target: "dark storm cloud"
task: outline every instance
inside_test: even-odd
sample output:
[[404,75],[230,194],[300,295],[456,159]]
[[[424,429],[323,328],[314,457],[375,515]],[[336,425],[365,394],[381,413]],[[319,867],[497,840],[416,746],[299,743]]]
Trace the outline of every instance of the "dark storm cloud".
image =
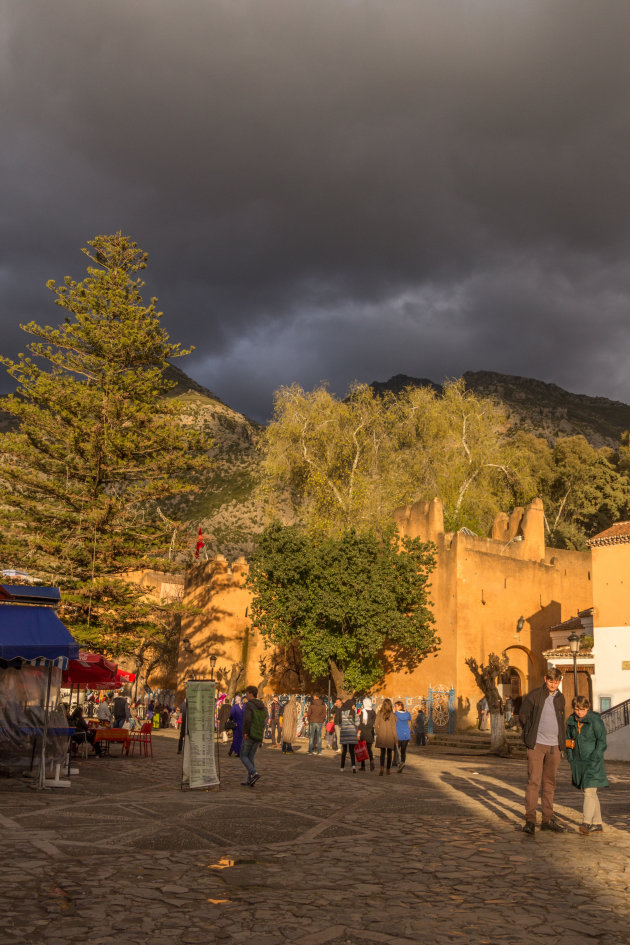
[[628,274],[630,60],[626,51],[630,6],[625,2],[445,0],[224,0],[139,0],[90,5],[81,0],[31,1],[3,6],[4,35],[0,71],[3,118],[0,288],[5,352],[22,348],[18,320],[57,321],[43,281],[83,272],[79,248],[94,234],[123,229],[149,251],[148,291],[157,293],[173,338],[198,346],[184,368],[234,406],[258,418],[268,414],[272,389],[295,380],[308,387],[325,378],[342,394],[351,380],[383,379],[397,372],[440,378],[479,368],[531,375],[581,391],[630,399],[630,387],[621,366],[627,358]]

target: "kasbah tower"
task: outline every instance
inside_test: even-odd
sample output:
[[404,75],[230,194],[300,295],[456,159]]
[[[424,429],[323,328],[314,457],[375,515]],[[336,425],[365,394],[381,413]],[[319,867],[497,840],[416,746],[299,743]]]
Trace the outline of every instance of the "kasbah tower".
[[[509,516],[502,512],[494,522],[491,537],[484,538],[462,531],[453,533],[444,531],[442,502],[436,499],[398,509],[394,516],[400,535],[433,542],[437,552],[431,587],[433,610],[441,643],[437,651],[426,656],[414,670],[391,673],[374,695],[426,698],[429,688],[454,690],[457,729],[465,729],[476,721],[476,706],[481,694],[465,661],[470,656],[485,664],[489,653],[507,652],[512,691],[521,694],[542,683],[546,662],[543,652],[551,646],[550,628],[593,606],[591,553],[545,548],[543,501],[535,499],[525,508],[517,507]],[[182,692],[186,678],[208,676],[208,654],[214,653],[225,675],[236,661],[244,663],[247,683],[260,681],[260,658],[265,656],[264,642],[250,622],[251,595],[244,583],[249,568],[244,558],[237,559],[230,567],[224,557],[220,555],[192,568],[186,579],[183,601],[200,612],[183,620],[178,669],[178,687]],[[288,691],[286,678],[273,677],[265,694]]]

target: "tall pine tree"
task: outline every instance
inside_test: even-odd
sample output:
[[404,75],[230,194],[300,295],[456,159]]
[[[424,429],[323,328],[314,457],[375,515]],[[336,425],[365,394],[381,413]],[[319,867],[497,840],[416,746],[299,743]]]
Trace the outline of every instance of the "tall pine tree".
[[0,435],[0,554],[4,567],[27,568],[40,578],[63,586],[63,618],[79,640],[117,655],[145,653],[151,640],[163,647],[172,624],[169,608],[149,602],[138,587],[124,578],[125,571],[168,566],[178,525],[165,512],[169,498],[192,488],[196,472],[205,461],[200,435],[179,423],[176,406],[166,397],[170,385],[163,376],[168,360],[188,353],[170,342],[153,298],[146,306],[140,293],[144,283],[136,274],[146,267],[147,255],[121,233],[94,238],[83,251],[91,261],[86,277],[78,283],[67,277],[62,285],[47,283],[67,317],[57,329],[30,323],[21,327],[37,340],[27,344],[29,355],[0,359],[17,383],[16,393],[0,401],[0,408],[17,418],[15,430]]

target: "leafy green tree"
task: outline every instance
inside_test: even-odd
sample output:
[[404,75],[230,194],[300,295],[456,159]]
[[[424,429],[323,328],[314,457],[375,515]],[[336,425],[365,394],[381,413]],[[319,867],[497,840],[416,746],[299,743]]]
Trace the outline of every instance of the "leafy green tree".
[[18,420],[16,430],[0,435],[0,503],[3,521],[0,551],[6,566],[26,567],[42,579],[59,583],[64,589],[63,616],[79,640],[118,655],[141,650],[149,638],[162,643],[173,627],[170,610],[150,601],[139,587],[124,580],[124,571],[168,566],[177,542],[177,526],[165,511],[167,499],[190,488],[194,473],[204,463],[201,437],[178,422],[176,407],[166,397],[170,385],[162,377],[168,360],[188,353],[169,341],[154,299],[144,305],[138,272],[146,267],[147,255],[124,235],[98,236],[83,251],[92,261],[82,282],[67,277],[62,285],[47,283],[67,317],[57,328],[30,323],[21,327],[37,339],[28,345],[29,355],[0,359],[18,385],[16,393],[1,400],[0,407]]
[[545,506],[550,545],[579,550],[585,549],[588,538],[608,527],[615,521],[627,517],[630,510],[630,480],[614,452],[608,448],[595,449],[582,435],[558,439],[551,452],[551,465],[541,482],[540,492]]
[[316,536],[296,526],[285,527],[274,522],[263,533],[251,563],[248,583],[253,593],[252,620],[271,646],[298,644],[304,665],[313,678],[331,674],[337,691],[342,697],[374,687],[391,669],[412,668],[438,645],[428,594],[428,580],[435,563],[432,546],[406,538],[401,546],[392,529],[384,537],[348,530],[338,536]]

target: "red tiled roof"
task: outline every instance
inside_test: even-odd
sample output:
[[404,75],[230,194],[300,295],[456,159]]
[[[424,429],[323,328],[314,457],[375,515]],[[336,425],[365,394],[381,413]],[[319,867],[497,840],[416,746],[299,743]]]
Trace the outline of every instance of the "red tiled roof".
[[630,521],[615,523],[609,528],[599,533],[587,542],[590,547],[607,545],[630,542]]
[[583,625],[579,617],[572,617],[565,621],[549,628],[551,632],[559,629],[566,630],[571,630],[575,629],[584,630]]
[[[571,652],[568,646],[567,646],[543,651],[543,655],[546,659],[563,658],[571,658],[572,656]],[[577,661],[582,660],[585,658],[592,660],[592,648],[585,648],[579,650],[577,654]]]

